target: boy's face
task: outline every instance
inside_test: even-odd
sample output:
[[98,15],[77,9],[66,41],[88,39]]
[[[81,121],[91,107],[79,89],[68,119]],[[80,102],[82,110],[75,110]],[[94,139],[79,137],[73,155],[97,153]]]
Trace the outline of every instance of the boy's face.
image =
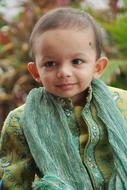
[[101,72],[97,62],[96,61],[96,52],[94,35],[92,29],[88,28],[83,30],[73,30],[69,29],[61,30],[63,29],[50,30],[42,34],[36,41],[35,47],[36,51],[35,54],[36,66],[34,63],[35,70],[37,69],[39,75],[39,79],[45,87],[47,91],[55,95],[62,97],[71,97],[72,99],[77,101],[82,95],[83,91],[87,89],[90,85],[92,80],[99,77]]

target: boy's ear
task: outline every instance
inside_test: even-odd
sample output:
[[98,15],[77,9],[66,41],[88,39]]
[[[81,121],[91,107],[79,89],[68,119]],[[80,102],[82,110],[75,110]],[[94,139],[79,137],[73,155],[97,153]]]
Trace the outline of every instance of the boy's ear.
[[96,63],[95,72],[93,78],[94,79],[98,79],[100,76],[101,78],[101,76],[108,65],[109,61],[107,57],[102,57],[98,59]]
[[35,63],[33,62],[29,62],[27,66],[28,70],[31,74],[34,79],[38,82],[40,83],[41,82],[39,74]]

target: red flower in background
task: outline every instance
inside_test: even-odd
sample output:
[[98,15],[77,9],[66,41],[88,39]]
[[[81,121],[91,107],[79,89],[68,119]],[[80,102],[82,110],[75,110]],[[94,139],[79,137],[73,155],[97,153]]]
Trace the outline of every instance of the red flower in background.
[[58,0],[58,4],[61,6],[68,5],[70,2],[70,0]]
[[2,45],[9,43],[10,41],[10,39],[8,33],[3,31],[0,31],[0,44],[4,44]]

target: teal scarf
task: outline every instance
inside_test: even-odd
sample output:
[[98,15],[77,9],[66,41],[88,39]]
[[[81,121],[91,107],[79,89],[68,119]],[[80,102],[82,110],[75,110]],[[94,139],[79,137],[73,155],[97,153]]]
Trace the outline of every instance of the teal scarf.
[[[93,190],[93,188],[87,171],[82,162],[77,145],[76,144],[73,139],[74,139],[72,134],[68,126],[66,115],[60,102],[59,98],[49,93],[42,87],[38,89],[33,89],[28,96],[26,101],[23,120],[24,122],[23,126],[24,132],[30,148],[30,150],[35,161],[42,174],[43,178],[33,184],[33,190]],[[115,169],[109,183],[109,190],[127,190],[127,125],[123,117],[112,99],[112,95],[105,84],[99,80],[97,80],[92,82],[92,87],[93,91],[92,98],[90,105],[94,104],[96,106],[97,112],[98,117],[100,118],[107,128],[109,140],[113,150]],[[92,121],[92,115],[91,118]]]

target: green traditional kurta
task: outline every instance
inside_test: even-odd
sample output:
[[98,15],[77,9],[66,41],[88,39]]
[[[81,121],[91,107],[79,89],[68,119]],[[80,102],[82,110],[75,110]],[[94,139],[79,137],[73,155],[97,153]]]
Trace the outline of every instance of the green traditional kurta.
[[[20,121],[24,110],[24,106],[21,106],[10,113],[5,121],[1,135],[0,148],[0,189],[7,190],[5,189],[12,190],[27,190],[32,189],[31,185],[34,178],[35,174],[40,174],[38,175],[42,177],[40,172],[35,164],[30,152],[28,145],[24,136],[23,130],[21,124],[20,126]],[[113,163],[112,150],[109,144],[107,132],[103,123],[99,119],[96,114],[96,110],[95,107],[92,107],[92,115],[95,121],[92,126],[88,121],[87,114],[82,116],[83,121],[84,119],[84,127],[87,127],[88,131],[88,141],[84,148],[82,145],[86,139],[80,142],[80,149],[82,160],[87,170],[90,177],[91,182],[95,189],[99,188],[103,189],[107,189],[107,184],[112,173],[113,167]],[[112,88],[110,88],[113,93],[113,97],[116,102],[118,107],[127,121],[127,92],[123,90]],[[73,120],[71,117],[74,111],[68,109],[66,104],[66,114],[68,119],[69,127],[73,127]],[[83,135],[83,131],[81,129],[80,132],[79,139]],[[88,98],[91,98],[91,92],[90,94]],[[82,120],[78,120],[79,123]]]

